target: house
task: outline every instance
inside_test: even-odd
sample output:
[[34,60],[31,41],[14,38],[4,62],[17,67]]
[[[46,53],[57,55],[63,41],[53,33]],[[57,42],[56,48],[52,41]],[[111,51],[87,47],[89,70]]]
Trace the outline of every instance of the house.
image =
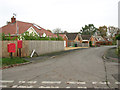
[[70,46],[79,46],[80,42],[80,34],[78,33],[66,33],[67,39],[67,44],[68,48]]
[[98,44],[102,45],[106,43],[105,39],[101,36],[94,36],[92,35],[89,41],[93,42],[92,43],[92,46],[96,46],[96,44]]
[[12,37],[16,37],[22,34],[23,33],[27,32],[26,31],[30,33],[34,33],[39,36],[42,37],[48,36],[46,37],[50,36],[48,37],[56,37],[58,36],[48,31],[36,24],[32,23],[25,22],[19,21],[18,22],[14,16],[11,18],[11,22],[6,25],[2,27],[1,27],[0,31],[1,29],[3,34],[4,33],[7,37],[9,33],[10,34],[11,34]]
[[80,35],[80,39],[81,37],[80,42],[83,43],[89,43],[89,41],[91,37],[91,35]]
[[[64,47],[68,47],[67,46],[68,39],[65,33],[59,33],[58,35],[63,38],[64,42]],[[56,35],[57,35],[57,34],[56,33]]]
[[113,40],[109,37],[105,36],[107,37],[103,37],[106,43],[106,45],[112,45]]

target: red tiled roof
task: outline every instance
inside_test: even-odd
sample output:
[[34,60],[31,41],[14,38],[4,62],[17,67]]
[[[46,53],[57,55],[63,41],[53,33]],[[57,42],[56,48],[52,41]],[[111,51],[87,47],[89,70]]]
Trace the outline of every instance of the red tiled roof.
[[38,29],[37,27],[35,27],[33,23],[29,23],[20,21],[16,21],[16,23],[11,23],[7,25],[2,27],[2,33],[7,34],[9,34],[10,32],[11,35],[14,34],[12,35],[17,34],[17,30],[16,25],[18,28],[18,34],[21,34],[25,32],[31,27],[35,28],[34,29],[40,36],[43,35],[44,32],[47,36],[49,36],[53,37],[51,36],[56,37],[58,36],[52,33],[37,25],[38,27],[42,29]]
[[63,39],[65,36],[65,34],[59,34],[59,37],[60,35]]

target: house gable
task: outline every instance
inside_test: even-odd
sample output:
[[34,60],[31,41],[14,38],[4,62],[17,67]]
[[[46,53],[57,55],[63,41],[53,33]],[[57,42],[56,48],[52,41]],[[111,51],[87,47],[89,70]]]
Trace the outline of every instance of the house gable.
[[34,33],[39,36],[39,35],[35,30],[33,27],[31,27],[27,30],[29,33],[33,33],[34,35]]

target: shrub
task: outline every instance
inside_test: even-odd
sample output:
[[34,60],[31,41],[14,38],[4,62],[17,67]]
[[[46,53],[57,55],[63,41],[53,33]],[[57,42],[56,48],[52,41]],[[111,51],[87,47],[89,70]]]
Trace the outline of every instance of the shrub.
[[50,39],[49,35],[47,38],[47,36],[43,37],[38,36],[36,33],[32,33],[26,32],[22,34],[20,35],[22,36],[14,37],[12,38],[10,34],[8,34],[10,35],[6,37],[4,33],[2,33],[1,37],[2,35],[2,40],[18,40],[16,39],[21,40],[21,39],[24,40],[63,40],[62,37],[61,38],[58,34],[56,39],[56,37],[51,37]]
[[92,47],[92,41],[89,42],[90,47]]
[[116,36],[116,40],[120,40],[120,34]]

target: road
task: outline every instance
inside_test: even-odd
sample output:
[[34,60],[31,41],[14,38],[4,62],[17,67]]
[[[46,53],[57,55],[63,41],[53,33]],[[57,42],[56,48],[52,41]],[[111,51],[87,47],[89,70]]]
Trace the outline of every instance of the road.
[[[106,50],[112,47],[106,46],[102,47],[92,48],[74,51],[63,55],[61,55],[51,58],[47,58],[49,59],[42,62],[40,62],[37,60],[36,62],[26,65],[16,67],[7,69],[4,69],[2,75],[2,79],[3,86],[1,87],[20,88],[110,88],[110,83],[114,89],[115,88],[118,86],[114,83],[115,80],[110,79],[110,82],[107,85],[106,81],[109,80],[109,77],[111,78],[111,76],[107,76],[106,71],[106,69],[104,61],[102,58],[103,55]],[[117,68],[116,66],[115,70]]]

